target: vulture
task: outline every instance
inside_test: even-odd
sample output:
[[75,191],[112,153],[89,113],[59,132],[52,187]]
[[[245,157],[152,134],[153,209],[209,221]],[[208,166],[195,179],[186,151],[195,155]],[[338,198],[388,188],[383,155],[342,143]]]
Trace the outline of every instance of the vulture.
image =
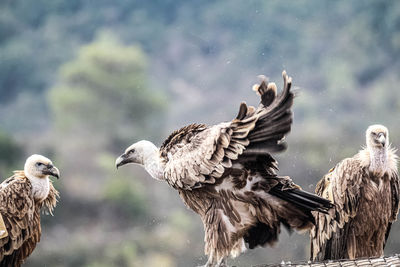
[[344,159],[333,168],[320,180],[316,187],[316,193],[320,196],[330,200],[335,206],[326,214],[316,214],[316,223],[310,232],[311,242],[311,259],[320,261],[325,260],[350,259],[369,257],[380,257],[384,255],[384,248],[390,231],[391,225],[396,219],[399,211],[400,185],[397,167],[397,157],[394,150],[389,143],[389,133],[387,128],[381,125],[370,125],[366,132],[366,147],[351,158]]
[[4,181],[0,185],[0,267],[17,267],[22,265],[26,259],[33,251],[40,240],[41,234],[40,212],[42,209],[51,215],[56,205],[59,194],[50,181],[48,176],[53,176],[59,179],[59,171],[48,158],[40,155],[32,155],[25,161],[24,170],[14,171],[14,175]]
[[164,181],[177,190],[185,205],[201,217],[205,232],[205,254],[209,256],[205,266],[226,266],[228,256],[236,257],[246,249],[246,244],[250,249],[260,246],[272,245],[278,238],[281,223],[289,229],[309,229],[315,221],[311,211],[327,212],[331,205],[330,201],[304,191],[288,177],[277,175],[277,162],[269,153],[282,151],[287,147],[283,137],[290,131],[292,122],[292,106],[294,95],[291,90],[291,78],[283,71],[284,84],[282,92],[278,95],[276,85],[263,78],[261,83],[252,87],[260,96],[262,100],[257,108],[241,103],[237,116],[231,121],[210,126],[203,124],[191,124],[173,132],[159,148],[149,141],[142,140],[130,146],[116,161],[116,167],[131,163],[142,165],[153,178]]

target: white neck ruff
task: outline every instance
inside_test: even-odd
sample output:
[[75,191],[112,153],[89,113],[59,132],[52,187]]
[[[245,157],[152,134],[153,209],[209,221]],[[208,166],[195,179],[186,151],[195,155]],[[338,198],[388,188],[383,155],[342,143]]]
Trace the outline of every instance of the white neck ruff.
[[387,157],[388,157],[387,153],[387,149],[371,148],[369,148],[370,154],[370,164],[369,168],[370,172],[374,173],[380,176],[383,176],[387,169]]
[[160,158],[158,153],[156,153],[151,156],[147,157],[143,159],[143,164],[146,171],[155,179],[160,180],[164,180],[164,169]]
[[45,178],[38,178],[34,176],[28,175],[26,175],[29,180],[31,183],[32,187],[32,191],[34,199],[37,200],[41,201],[47,198],[50,188],[49,179],[47,175]]
[[369,171],[375,173],[376,175],[383,176],[385,173],[391,176],[398,173],[397,167],[398,157],[396,154],[396,150],[389,146],[385,149],[374,149],[364,148],[363,150],[359,151],[358,156],[361,161],[363,166],[367,167]]

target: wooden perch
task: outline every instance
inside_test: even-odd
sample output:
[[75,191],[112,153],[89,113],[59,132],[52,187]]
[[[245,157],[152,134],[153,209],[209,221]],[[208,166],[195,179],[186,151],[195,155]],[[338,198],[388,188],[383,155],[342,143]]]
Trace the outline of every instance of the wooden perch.
[[305,262],[291,263],[290,261],[286,262],[282,261],[282,263],[278,264],[264,265],[256,266],[259,267],[295,267],[293,266],[300,267],[342,267],[361,266],[365,267],[369,266],[378,267],[390,266],[391,267],[400,266],[400,254],[395,254],[397,255],[382,257],[374,258],[370,258],[350,260],[325,261],[323,262],[310,262],[312,261]]

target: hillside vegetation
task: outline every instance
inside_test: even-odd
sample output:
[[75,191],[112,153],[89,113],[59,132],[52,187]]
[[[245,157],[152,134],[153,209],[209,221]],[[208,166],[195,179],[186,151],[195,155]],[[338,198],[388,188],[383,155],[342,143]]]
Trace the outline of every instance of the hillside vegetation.
[[[259,74],[267,75],[280,86],[282,69],[292,76],[297,93],[294,105],[294,125],[288,139],[289,149],[278,156],[281,175],[289,175],[307,191],[313,191],[316,183],[339,160],[356,153],[365,142],[364,133],[369,124],[380,123],[389,127],[392,145],[400,148],[400,75],[400,1],[335,1],[321,0],[279,1],[191,1],[177,0],[157,1],[19,0],[2,0],[0,5],[0,178],[5,179],[15,169],[21,168],[28,154],[39,153],[50,157],[61,170],[62,178],[54,183],[61,192],[61,200],[53,217],[44,216],[42,239],[26,266],[123,266],[194,266],[206,262],[203,253],[203,231],[200,219],[182,204],[176,192],[165,184],[153,180],[140,168],[132,166],[115,171],[114,160],[130,144],[141,139],[150,139],[159,145],[169,132],[191,122],[216,123],[234,118],[241,100],[256,106],[258,98],[251,89]],[[309,250],[308,236],[294,233],[290,236],[283,230],[276,248],[260,248],[246,253],[232,263],[239,266],[308,259]],[[400,245],[400,223],[395,223],[386,248],[386,254],[398,253]]]

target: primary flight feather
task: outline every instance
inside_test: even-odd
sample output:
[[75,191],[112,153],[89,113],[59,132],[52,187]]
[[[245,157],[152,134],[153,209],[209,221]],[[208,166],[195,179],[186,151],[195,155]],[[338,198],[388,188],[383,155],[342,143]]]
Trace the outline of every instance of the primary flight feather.
[[116,161],[117,167],[130,163],[141,164],[153,178],[164,181],[177,190],[184,203],[201,217],[205,231],[205,252],[208,256],[207,266],[225,266],[227,257],[239,255],[245,248],[245,243],[250,248],[274,243],[280,231],[280,224],[296,229],[309,229],[315,221],[310,211],[319,211],[326,212],[331,205],[329,201],[302,190],[287,177],[277,175],[277,163],[270,153],[282,151],[287,147],[283,137],[290,131],[292,120],[291,109],[294,95],[291,91],[291,78],[283,71],[284,90],[278,95],[275,83],[268,83],[266,79],[252,88],[261,96],[261,102],[257,108],[241,103],[238,114],[232,121],[210,126],[202,124],[191,124],[172,133],[159,148],[149,141],[140,141],[127,148],[124,153]]

